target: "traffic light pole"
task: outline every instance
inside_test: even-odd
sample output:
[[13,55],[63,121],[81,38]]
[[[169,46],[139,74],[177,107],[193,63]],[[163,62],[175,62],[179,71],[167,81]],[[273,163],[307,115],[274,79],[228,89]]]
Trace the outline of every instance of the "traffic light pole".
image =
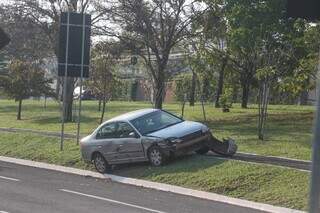
[[317,106],[316,117],[314,123],[313,149],[312,158],[312,171],[310,187],[309,210],[310,213],[319,213],[320,211],[320,49],[319,51],[319,60],[318,64],[317,83]]

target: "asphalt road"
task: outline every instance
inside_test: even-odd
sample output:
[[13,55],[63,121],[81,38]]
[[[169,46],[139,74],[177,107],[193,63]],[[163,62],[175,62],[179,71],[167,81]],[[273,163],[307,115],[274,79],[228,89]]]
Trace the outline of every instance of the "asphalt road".
[[261,211],[205,200],[165,192],[126,185],[103,180],[62,173],[58,172],[7,163],[0,161],[0,212],[3,213],[54,213],[58,212],[69,213],[96,213],[100,212],[121,213],[149,212],[162,213],[195,213],[199,212],[222,213],[261,213]]

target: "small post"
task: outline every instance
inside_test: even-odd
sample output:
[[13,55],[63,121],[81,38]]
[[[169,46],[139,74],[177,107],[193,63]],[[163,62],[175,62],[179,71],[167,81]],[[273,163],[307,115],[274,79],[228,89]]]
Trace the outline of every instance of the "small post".
[[202,94],[201,98],[201,102],[203,114],[204,119],[205,123],[207,121],[206,116],[204,104],[204,98]]
[[187,94],[184,94],[182,104],[182,109],[181,116],[182,120],[184,117],[184,113],[185,105],[187,97]]
[[67,35],[66,46],[65,63],[65,71],[63,89],[63,98],[62,115],[62,120],[61,137],[60,150],[63,151],[64,135],[65,114],[66,108],[65,110],[66,106],[65,106],[67,91],[67,82],[68,64],[68,59],[69,37],[70,19],[70,14],[68,10],[67,21]]
[[80,85],[79,103],[78,117],[77,132],[77,145],[79,144],[80,136],[80,132],[81,114],[82,100],[81,96],[82,96],[83,77],[84,59],[84,51],[85,33],[85,16],[86,15],[82,14],[83,15],[82,30],[82,47],[81,64],[81,68]]

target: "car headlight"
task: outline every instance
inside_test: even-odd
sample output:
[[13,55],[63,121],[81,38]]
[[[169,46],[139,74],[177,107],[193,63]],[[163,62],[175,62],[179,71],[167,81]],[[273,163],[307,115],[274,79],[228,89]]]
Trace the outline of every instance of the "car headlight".
[[182,141],[182,139],[176,138],[168,138],[167,141],[172,144],[181,143]]
[[201,133],[206,133],[210,131],[210,129],[206,126],[202,126],[201,131],[203,132]]

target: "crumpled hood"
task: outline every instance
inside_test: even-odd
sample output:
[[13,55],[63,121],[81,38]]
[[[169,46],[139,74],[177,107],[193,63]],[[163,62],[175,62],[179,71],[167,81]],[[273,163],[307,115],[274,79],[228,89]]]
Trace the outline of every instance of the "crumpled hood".
[[149,134],[146,136],[149,136],[161,138],[169,138],[174,137],[179,138],[189,134],[193,133],[202,129],[202,128],[206,126],[202,124],[197,122],[188,121],[184,121],[182,122],[177,124],[155,132]]

